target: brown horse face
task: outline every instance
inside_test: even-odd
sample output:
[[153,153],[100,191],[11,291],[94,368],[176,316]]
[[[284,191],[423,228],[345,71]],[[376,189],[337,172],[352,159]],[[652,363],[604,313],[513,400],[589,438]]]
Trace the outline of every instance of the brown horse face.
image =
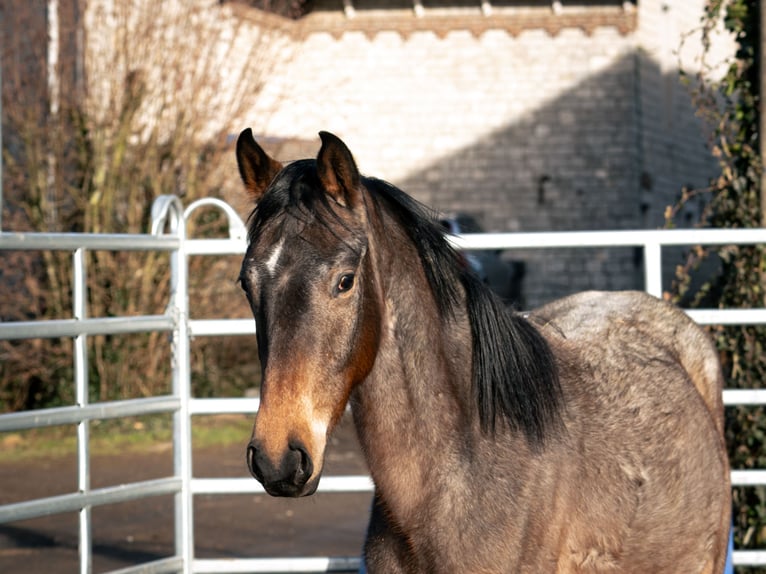
[[[280,172],[261,196],[251,232],[251,242],[243,262],[240,278],[256,320],[259,355],[263,372],[260,407],[246,455],[250,471],[271,495],[296,497],[314,493],[322,471],[327,436],[343,412],[352,389],[369,374],[377,351],[380,321],[361,202],[353,203],[347,195],[336,197],[322,175],[322,169],[349,169],[349,165],[321,165],[322,151],[314,168],[313,162],[296,162]],[[255,171],[258,165],[273,165],[261,158],[251,159],[253,141],[240,141],[238,145],[238,158],[247,189],[252,192],[254,178],[248,179],[248,169]],[[357,174],[354,193],[361,193]],[[337,146],[340,140],[333,138],[329,145]],[[302,203],[312,196],[311,207]],[[341,182],[345,189],[354,182]]]

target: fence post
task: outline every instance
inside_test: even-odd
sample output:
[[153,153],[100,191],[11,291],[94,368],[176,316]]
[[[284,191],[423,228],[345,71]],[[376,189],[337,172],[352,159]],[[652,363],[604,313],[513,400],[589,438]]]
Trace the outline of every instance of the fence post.
[[644,255],[645,291],[650,294],[662,299],[662,270],[661,247],[660,243],[655,241],[647,241],[644,245]]
[[191,398],[190,339],[188,308],[188,268],[186,238],[186,228],[181,201],[177,196],[163,195],[157,198],[152,207],[152,233],[159,236],[167,225],[170,233],[176,235],[179,240],[179,247],[171,253],[171,289],[169,306],[167,313],[173,316],[175,324],[172,334],[172,391],[179,399],[180,407],[174,414],[173,448],[174,452],[174,474],[181,480],[181,490],[175,496],[175,554],[182,559],[184,574],[191,574],[194,556],[193,519],[193,500],[191,488],[192,463],[190,403]]
[[[83,248],[77,248],[72,255],[73,275],[73,315],[75,319],[82,320],[87,319],[87,251]],[[89,372],[86,334],[79,334],[74,339],[74,370],[76,403],[78,407],[86,407],[89,402]],[[78,490],[87,495],[90,490],[89,420],[82,420],[77,425],[77,440]],[[92,573],[92,538],[91,505],[86,505],[79,512],[79,538],[80,574]]]

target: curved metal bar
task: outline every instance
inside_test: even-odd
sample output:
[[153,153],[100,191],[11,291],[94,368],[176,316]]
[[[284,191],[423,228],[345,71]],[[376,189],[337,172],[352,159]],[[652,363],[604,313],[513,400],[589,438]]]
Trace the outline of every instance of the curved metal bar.
[[171,234],[183,239],[185,238],[185,226],[181,225],[183,218],[183,206],[179,198],[173,195],[166,194],[158,196],[154,201],[151,210],[151,234],[157,236],[161,236],[166,225],[169,225]]
[[227,217],[229,226],[229,238],[236,240],[245,240],[247,236],[247,232],[245,224],[238,214],[229,204],[218,198],[202,198],[193,202],[184,210],[183,215],[184,220],[188,222],[191,215],[195,210],[201,207],[209,206],[218,207]]

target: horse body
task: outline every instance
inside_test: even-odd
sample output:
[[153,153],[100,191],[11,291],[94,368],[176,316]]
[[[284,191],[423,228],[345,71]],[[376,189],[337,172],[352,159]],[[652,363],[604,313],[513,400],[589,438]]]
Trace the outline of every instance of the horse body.
[[[562,384],[572,398],[566,404],[581,406],[580,414],[568,415],[567,428],[581,436],[579,455],[582,459],[579,485],[594,485],[581,496],[580,505],[605,513],[620,508],[612,517],[617,535],[611,542],[611,556],[621,556],[629,566],[625,571],[666,572],[722,572],[724,563],[726,538],[729,525],[729,471],[723,436],[722,380],[716,352],[704,332],[677,308],[639,292],[606,293],[590,292],[571,296],[538,309],[531,317],[542,327],[554,349],[570,348],[579,367],[564,369]],[[592,538],[599,517],[595,515],[583,522]]]
[[[431,315],[422,306],[393,301],[387,305],[389,327],[370,377],[351,395],[351,406],[362,443],[376,487],[376,506],[365,555],[376,559],[369,572],[722,572],[728,526],[728,470],[722,436],[678,358],[681,339],[657,340],[652,314],[664,313],[662,325],[690,328],[685,314],[642,293],[588,293],[555,303],[532,314],[558,356],[566,407],[563,432],[549,439],[538,453],[524,437],[501,427],[493,436],[482,432],[479,423],[463,405],[472,403],[465,387],[451,385],[449,381],[469,379],[470,359],[458,351],[468,329],[465,316],[446,332],[438,325],[422,325],[422,317]],[[413,297],[392,286],[402,284],[402,277],[392,271],[390,297]],[[407,271],[402,248],[394,258]]]
[[240,136],[237,155],[243,182],[257,203],[241,279],[256,317],[263,376],[261,405],[248,451],[248,467],[269,493],[286,497],[312,494],[320,477],[326,438],[348,402],[375,485],[375,500],[364,555],[369,572],[531,572],[718,573],[724,569],[730,501],[727,461],[722,436],[721,378],[715,352],[702,333],[681,311],[641,293],[585,293],[553,303],[525,317],[510,312],[464,270],[438,230],[403,193],[381,181],[361,177],[346,146],[331,134],[321,134],[323,144],[316,161],[297,162],[283,169],[257,146],[248,131]]

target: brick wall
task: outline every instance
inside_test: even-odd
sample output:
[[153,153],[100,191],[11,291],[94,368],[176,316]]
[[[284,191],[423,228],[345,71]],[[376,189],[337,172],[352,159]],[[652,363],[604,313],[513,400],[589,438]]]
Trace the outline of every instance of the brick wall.
[[[485,18],[483,29],[477,30],[468,18],[464,30],[437,22],[430,31],[425,17],[416,26],[397,24],[404,32],[391,31],[385,22],[350,24],[347,32],[325,14],[323,24],[306,25],[295,54],[273,83],[267,83],[265,97],[274,107],[261,110],[256,131],[288,138],[306,138],[325,128],[346,139],[364,172],[388,179],[432,207],[447,212],[467,212],[477,217],[487,231],[516,231],[653,228],[662,226],[665,206],[674,201],[683,185],[704,185],[714,168],[685,87],[678,82],[677,52],[681,33],[697,23],[701,1],[680,3],[638,2],[635,28],[604,20],[589,29],[572,21],[555,29],[542,22],[523,30],[509,28],[505,16]],[[509,253],[505,257],[526,260],[525,304],[534,305],[563,294],[589,288],[642,288],[641,256],[632,249]],[[668,258],[666,278],[669,286],[675,254]]]
[[[619,2],[574,7],[565,1],[560,14],[540,2],[521,8],[494,9],[489,17],[476,8],[428,10],[420,19],[409,10],[360,10],[350,19],[328,0],[297,22],[280,19],[241,5],[210,6],[217,18],[248,23],[236,33],[241,34],[252,28],[262,44],[255,52],[272,51],[259,68],[263,81],[254,106],[236,117],[271,141],[314,140],[308,154],[318,149],[317,131],[333,131],[347,142],[364,173],[389,180],[438,210],[474,214],[488,231],[539,231],[585,229],[620,229],[662,226],[664,207],[674,200],[682,185],[703,185],[714,169],[686,90],[678,83],[676,51],[683,33],[697,24],[703,0],[641,0],[624,8]],[[547,253],[510,253],[505,256],[527,261],[526,303],[532,306],[562,294],[589,288],[641,288],[640,259],[632,249]],[[283,160],[296,159],[307,146],[282,146]],[[222,66],[215,70],[221,86],[235,84]]]

